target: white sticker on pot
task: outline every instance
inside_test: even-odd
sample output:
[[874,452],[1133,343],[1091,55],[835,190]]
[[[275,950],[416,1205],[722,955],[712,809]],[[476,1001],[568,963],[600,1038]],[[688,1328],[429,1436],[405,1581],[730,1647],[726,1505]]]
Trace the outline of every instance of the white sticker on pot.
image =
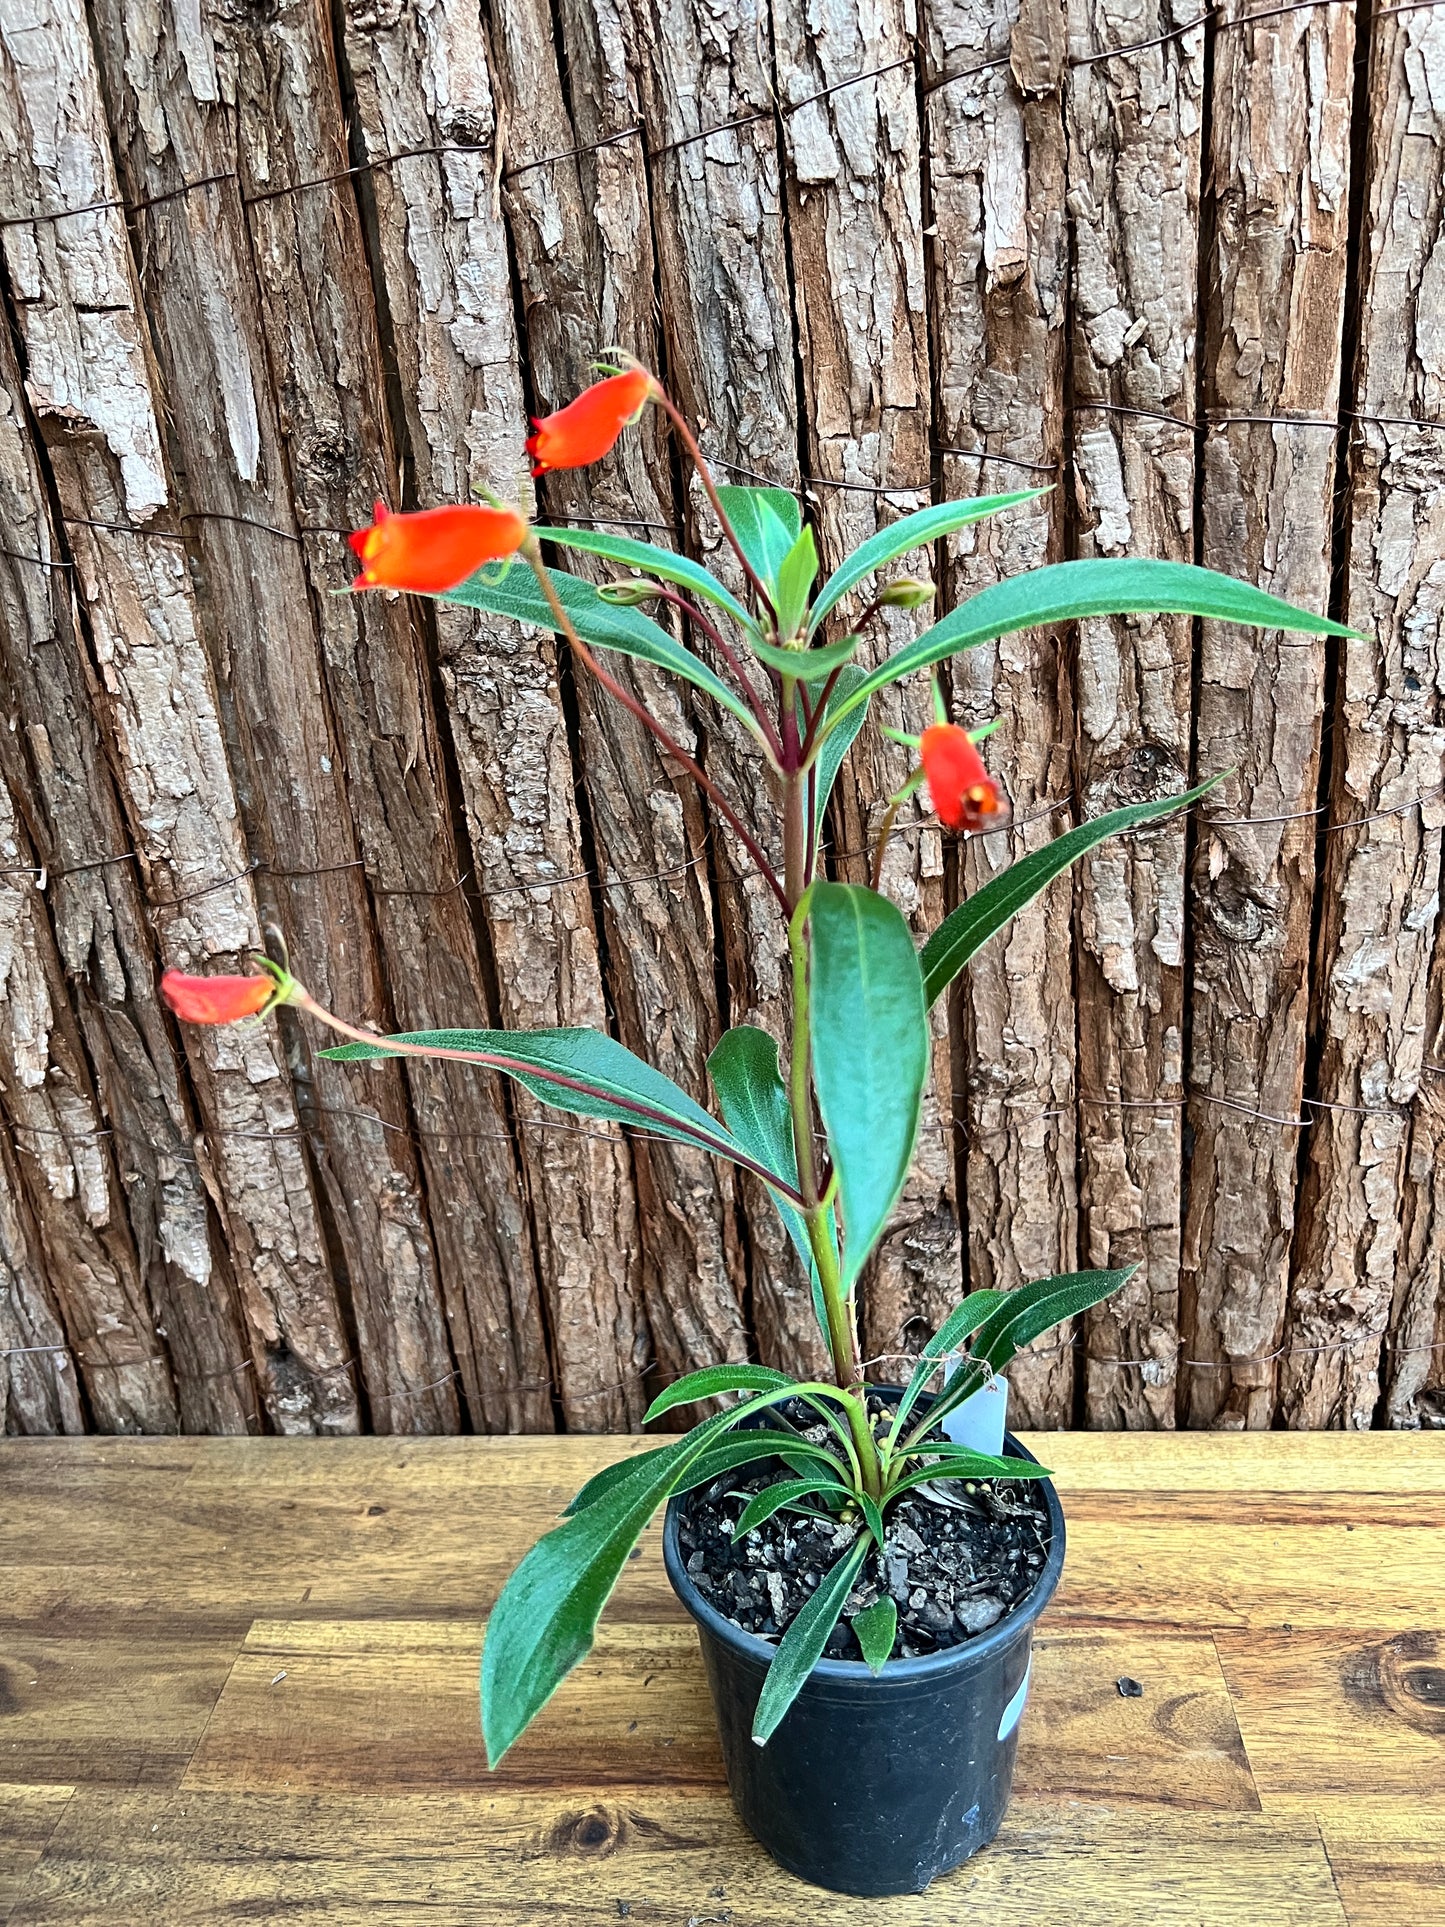
[[1002,1714],[997,1735],[998,1742],[1004,1741],[1017,1725],[1025,1705],[1030,1681],[1032,1660],[1031,1656],[1023,1679]]

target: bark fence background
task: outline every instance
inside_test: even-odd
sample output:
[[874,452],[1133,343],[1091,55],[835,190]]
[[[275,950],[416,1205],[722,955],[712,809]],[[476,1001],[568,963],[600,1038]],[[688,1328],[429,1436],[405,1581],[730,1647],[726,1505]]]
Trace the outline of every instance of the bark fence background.
[[[1015,1369],[1019,1418],[1043,1426],[1410,1426],[1445,1422],[1445,921],[1439,916],[1445,722],[1445,9],[1433,5],[907,0],[559,0],[0,0],[0,1402],[6,1431],[484,1431],[634,1426],[655,1383],[720,1356],[817,1363],[804,1282],[768,1219],[744,1226],[739,1181],[676,1147],[568,1122],[454,1067],[330,1067],[290,1019],[236,1032],[177,1031],[156,1003],[160,969],[232,967],[274,922],[318,995],[379,1026],[603,1024],[699,1094],[722,1026],[780,1019],[786,994],[771,903],[727,831],[625,716],[576,683],[548,638],[462,612],[336,596],[373,497],[424,506],[522,475],[525,418],[571,396],[599,347],[618,341],[664,371],[720,468],[801,491],[830,554],[927,499],[1055,483],[1039,502],[910,561],[952,601],[1021,566],[1075,554],[1200,559],[1353,623],[1348,645],[1171,620],[1088,623],[960,658],[949,695],[961,720],[1003,717],[989,753],[1016,797],[1016,829],[962,849],[915,814],[890,844],[885,885],[923,931],[998,865],[1086,814],[1232,772],[1189,819],[1105,847],[979,959],[939,1022],[917,1171],[872,1275],[865,1339],[874,1357],[915,1349],[961,1288],[1137,1260],[1127,1293]],[[545,513],[711,546],[715,537],[654,418],[598,471],[546,479]],[[903,754],[869,727],[833,812],[833,871],[855,879]],[[745,738],[632,671],[732,798],[755,800],[762,778]],[[882,703],[881,721],[921,717],[924,690]]]

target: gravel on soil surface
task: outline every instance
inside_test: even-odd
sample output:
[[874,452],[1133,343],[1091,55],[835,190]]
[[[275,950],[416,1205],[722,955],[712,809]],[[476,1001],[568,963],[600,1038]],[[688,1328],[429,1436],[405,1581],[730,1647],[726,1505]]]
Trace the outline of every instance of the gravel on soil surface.
[[[937,1487],[945,1503],[917,1487],[889,1509],[885,1519],[885,1551],[871,1550],[825,1650],[827,1657],[858,1660],[862,1653],[847,1621],[889,1592],[897,1604],[899,1622],[892,1657],[917,1657],[953,1647],[987,1630],[1026,1598],[1040,1575],[1050,1546],[1047,1510],[1033,1480],[948,1481]],[[859,1520],[809,1516],[783,1509],[736,1542],[731,1533],[750,1496],[789,1472],[775,1461],[726,1475],[684,1499],[679,1536],[688,1574],[710,1604],[741,1629],[775,1642],[824,1576],[865,1528]],[[797,1428],[810,1437],[813,1429],[801,1421]]]

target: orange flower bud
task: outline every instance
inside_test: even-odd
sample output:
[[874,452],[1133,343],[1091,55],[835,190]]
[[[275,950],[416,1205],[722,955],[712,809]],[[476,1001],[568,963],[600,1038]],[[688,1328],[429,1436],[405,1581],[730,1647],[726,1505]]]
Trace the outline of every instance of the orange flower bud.
[[477,505],[446,506],[419,512],[393,514],[377,500],[373,525],[350,534],[349,543],[363,566],[353,588],[388,588],[440,595],[461,584],[487,562],[513,555],[526,537],[526,524],[516,510]]
[[171,1010],[184,1021],[197,1024],[217,1025],[230,1023],[262,1012],[277,994],[278,985],[270,975],[192,977],[171,968],[161,978],[161,991]]
[[593,384],[566,407],[544,418],[533,418],[535,431],[525,445],[533,460],[533,473],[535,477],[549,470],[578,468],[599,460],[611,451],[624,427],[637,420],[654,389],[653,379],[646,369],[636,368]]
[[1011,808],[988,774],[978,751],[965,730],[955,724],[943,723],[926,728],[921,738],[920,755],[934,808],[941,822],[957,832],[1004,828],[1011,821]]

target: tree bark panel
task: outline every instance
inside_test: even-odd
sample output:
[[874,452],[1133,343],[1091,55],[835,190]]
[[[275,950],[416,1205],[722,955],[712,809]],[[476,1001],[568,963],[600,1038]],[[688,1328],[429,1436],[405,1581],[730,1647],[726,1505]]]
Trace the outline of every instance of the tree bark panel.
[[[1326,646],[1322,638],[1204,624],[1197,709],[1198,775],[1228,772],[1200,816],[1192,875],[1194,983],[1190,1082],[1205,1098],[1189,1109],[1194,1139],[1185,1245],[1187,1354],[1202,1361],[1180,1389],[1186,1423],[1269,1427],[1276,1407],[1277,1365],[1264,1361],[1283,1333],[1298,1172],[1298,1130],[1266,1119],[1299,1117],[1304,1085],[1309,970],[1321,732],[1326,690]],[[1215,240],[1209,274],[1204,399],[1208,417],[1303,417],[1332,423],[1339,405],[1348,239],[1350,107],[1355,42],[1353,9],[1329,6],[1219,31],[1216,44],[1212,171]],[[1329,606],[1336,437],[1332,428],[1211,419],[1204,450],[1201,561],[1322,612]]]

